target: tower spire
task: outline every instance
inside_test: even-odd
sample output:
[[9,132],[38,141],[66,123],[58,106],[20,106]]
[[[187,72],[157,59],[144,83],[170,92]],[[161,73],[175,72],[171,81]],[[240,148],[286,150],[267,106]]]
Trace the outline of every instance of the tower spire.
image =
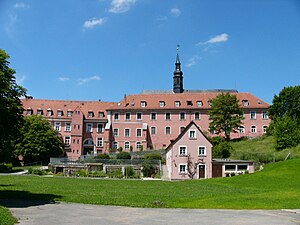
[[173,92],[176,93],[182,93],[184,91],[183,86],[183,72],[181,70],[181,65],[179,57],[179,49],[180,45],[177,45],[177,52],[175,66],[175,70],[173,74],[174,74],[173,79]]

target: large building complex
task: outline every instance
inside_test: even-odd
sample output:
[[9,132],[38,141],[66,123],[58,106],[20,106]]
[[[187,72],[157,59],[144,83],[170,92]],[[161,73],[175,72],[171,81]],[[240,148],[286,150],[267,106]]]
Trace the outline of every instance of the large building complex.
[[219,94],[223,92],[229,92],[237,97],[244,112],[243,126],[240,127],[238,133],[233,133],[231,138],[237,138],[245,136],[253,137],[260,136],[265,133],[270,121],[267,114],[269,105],[265,102],[250,93],[240,93],[235,90],[184,90],[183,85],[183,74],[179,57],[177,52],[172,91],[145,91],[140,94],[135,94],[126,96],[119,102],[80,101],[45,100],[29,98],[23,100],[24,114],[29,115],[37,114],[46,118],[60,134],[65,144],[65,150],[66,154],[69,159],[77,159],[83,155],[92,154],[100,154],[121,148],[125,151],[139,151],[147,149],[162,149],[168,147],[171,140],[175,140],[182,131],[193,121],[204,133],[208,132],[209,121],[208,112],[211,100]]

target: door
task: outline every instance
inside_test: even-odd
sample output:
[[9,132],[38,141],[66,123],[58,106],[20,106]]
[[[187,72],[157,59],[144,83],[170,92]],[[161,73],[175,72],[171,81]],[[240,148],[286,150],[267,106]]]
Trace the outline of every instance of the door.
[[205,179],[205,165],[201,164],[199,166],[199,179]]

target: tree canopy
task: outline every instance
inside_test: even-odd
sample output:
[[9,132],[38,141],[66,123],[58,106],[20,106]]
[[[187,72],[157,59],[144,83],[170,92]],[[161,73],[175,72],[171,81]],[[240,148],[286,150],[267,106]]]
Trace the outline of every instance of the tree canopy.
[[211,100],[211,108],[208,112],[210,121],[209,128],[210,131],[216,133],[224,133],[226,141],[230,140],[230,136],[231,132],[236,132],[242,123],[243,118],[244,119],[243,115],[243,111],[239,104],[239,102],[236,96],[228,93],[229,92],[220,94],[215,98]]
[[19,135],[19,130],[22,125],[23,119],[22,115],[23,113],[23,109],[22,104],[20,98],[26,95],[26,89],[22,87],[16,83],[16,79],[14,75],[16,71],[9,67],[8,59],[11,57],[7,54],[4,50],[0,49],[0,135],[0,161],[12,161],[12,154],[14,147],[15,141]]
[[275,144],[276,149],[280,150],[289,147],[297,146],[300,142],[300,86],[296,86],[292,87],[284,87],[279,94],[274,96],[272,104],[269,110],[269,115],[272,119],[270,127],[269,132],[274,135],[276,142],[276,146]]
[[24,125],[21,129],[21,133],[22,135],[19,141],[16,146],[16,155],[22,155],[25,163],[40,161],[49,161],[49,157],[55,157],[59,156],[63,154],[63,143],[61,137],[58,136],[58,132],[55,130],[53,128],[48,121],[40,116],[32,115],[24,118]]

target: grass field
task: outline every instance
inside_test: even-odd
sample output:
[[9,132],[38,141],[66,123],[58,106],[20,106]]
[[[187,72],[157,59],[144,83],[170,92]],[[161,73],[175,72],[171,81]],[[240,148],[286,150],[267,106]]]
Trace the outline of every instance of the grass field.
[[182,208],[196,208],[241,209],[267,209],[300,208],[300,172],[299,174],[300,159],[296,159],[269,165],[262,171],[257,173],[229,178],[222,178],[205,180],[179,181],[175,182],[159,181],[125,180],[108,180],[53,177],[23,176],[0,176],[0,199],[33,199],[42,200],[47,202],[56,201],[60,201],[107,205],[119,205],[137,207],[159,207]]
[[0,224],[3,225],[12,225],[16,223],[17,221],[11,214],[9,210],[7,208],[0,206]]

